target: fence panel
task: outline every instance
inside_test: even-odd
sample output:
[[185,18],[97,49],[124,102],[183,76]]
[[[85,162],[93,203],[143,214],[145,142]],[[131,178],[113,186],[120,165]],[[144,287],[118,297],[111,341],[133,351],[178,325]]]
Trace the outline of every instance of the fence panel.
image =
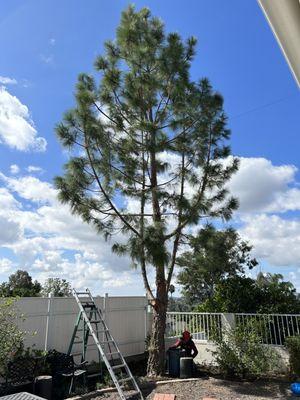
[[[16,303],[16,308],[25,318],[18,318],[18,324],[21,329],[26,332],[25,342],[25,346],[43,350],[55,349],[63,352],[67,351],[79,309],[74,298],[48,297],[50,298],[35,297],[37,298],[21,298]],[[97,306],[102,310],[112,334],[120,346],[121,350],[125,356],[140,354],[145,351],[145,342],[147,330],[147,305],[146,298],[141,296],[137,297],[97,297],[95,299]],[[93,345],[88,347],[88,360],[98,360],[98,353],[94,345]],[[81,350],[79,344],[74,348],[74,352]]]

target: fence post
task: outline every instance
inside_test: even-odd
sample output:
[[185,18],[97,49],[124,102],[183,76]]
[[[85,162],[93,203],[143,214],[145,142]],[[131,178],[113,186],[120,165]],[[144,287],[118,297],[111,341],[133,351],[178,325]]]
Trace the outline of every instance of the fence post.
[[48,296],[48,302],[47,313],[46,326],[45,339],[45,343],[44,350],[47,351],[49,350],[49,345],[50,339],[49,341],[50,334],[49,334],[50,332],[52,316],[52,302],[54,297],[53,293],[49,293]]
[[145,306],[144,323],[144,332],[145,340],[147,339],[148,333],[148,302],[147,293],[145,296],[145,303],[144,308]]
[[109,329],[109,298],[108,293],[105,293],[104,302],[104,319],[107,326]]

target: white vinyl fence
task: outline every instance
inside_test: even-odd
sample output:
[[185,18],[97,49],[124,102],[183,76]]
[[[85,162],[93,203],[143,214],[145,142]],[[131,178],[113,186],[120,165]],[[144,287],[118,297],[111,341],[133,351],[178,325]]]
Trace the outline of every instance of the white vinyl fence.
[[171,338],[180,336],[183,331],[187,329],[191,332],[195,340],[209,341],[214,333],[222,334],[228,328],[236,326],[242,326],[248,329],[255,329],[259,335],[262,343],[272,345],[283,346],[285,342],[286,337],[292,336],[300,334],[300,315],[292,314],[245,314],[239,313],[235,314],[227,313],[205,313],[169,312],[167,316],[166,337]]
[[[37,297],[35,298],[21,298],[16,303],[16,307],[19,313],[23,314],[24,318],[19,318],[19,325],[21,329],[26,331],[25,346],[43,350],[55,349],[59,351],[67,352],[73,330],[79,310],[76,302],[73,297],[68,298],[54,297],[45,298]],[[141,354],[145,352],[145,339],[147,335],[148,325],[147,302],[145,297],[106,297],[95,297],[95,301],[98,307],[100,307],[105,317],[106,322],[112,334],[118,343],[122,352],[126,356]],[[88,359],[97,361],[98,355],[95,345],[88,348]]]

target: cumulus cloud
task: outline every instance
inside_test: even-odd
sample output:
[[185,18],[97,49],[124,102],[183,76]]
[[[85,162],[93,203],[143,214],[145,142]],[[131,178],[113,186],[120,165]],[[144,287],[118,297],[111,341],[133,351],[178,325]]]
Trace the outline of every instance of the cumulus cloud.
[[244,225],[240,230],[241,235],[248,240],[254,247],[253,251],[255,256],[262,260],[267,261],[270,265],[282,267],[300,267],[300,221],[295,219],[284,219],[277,215],[260,214],[255,216],[247,217],[243,218]]
[[[23,267],[34,273],[35,277],[42,281],[50,276],[58,276],[70,280],[75,287],[89,286],[97,291],[109,289],[110,292],[128,291],[128,287],[137,291],[143,293],[139,272],[131,269],[129,257],[119,257],[111,252],[111,242],[106,242],[102,236],[97,234],[93,227],[82,222],[80,218],[71,214],[69,207],[58,202],[56,189],[50,183],[33,176],[7,176],[0,173],[0,179],[3,183],[0,193],[0,215],[6,231],[4,237],[0,236],[0,245],[13,251]],[[297,169],[293,166],[287,165],[275,166],[268,160],[261,158],[242,158],[240,170],[232,179],[229,185],[232,192],[240,199],[241,207],[236,217],[240,223],[240,234],[254,245],[254,256],[270,265],[281,267],[300,268],[300,222],[295,219],[284,218],[284,212],[290,210],[299,210],[299,192],[296,180]],[[129,199],[127,206],[129,210],[135,210],[136,205]],[[119,241],[124,239],[120,234],[113,241]],[[176,158],[172,164],[176,165]]]
[[238,198],[240,203],[239,213],[255,213],[259,212],[274,213],[274,212],[281,213],[288,211],[300,210],[300,191],[297,186],[295,175],[298,169],[293,165],[285,165],[277,166],[273,165],[271,161],[264,158],[245,158],[241,157],[239,170],[232,178],[228,186],[230,193]]
[[6,184],[8,189],[9,189],[13,192],[15,192],[24,199],[40,203],[54,202],[57,198],[57,192],[50,183],[42,181],[35,177],[31,176],[26,176],[18,178],[14,178],[8,177],[1,173],[0,172],[0,177]]
[[7,145],[8,147],[16,149],[20,151],[33,151],[42,152],[46,150],[47,143],[45,138],[37,136],[37,132],[29,113],[27,106],[21,103],[21,102],[17,97],[10,94],[5,87],[1,86],[0,89],[0,143]]
[[12,261],[10,259],[6,258],[0,258],[0,272],[3,273],[8,273],[12,272],[14,265]]
[[12,244],[20,239],[22,232],[21,227],[19,223],[6,216],[2,215],[0,215],[0,224],[1,228],[0,233],[0,246],[4,245],[8,245]]
[[[69,207],[58,202],[57,193],[51,184],[31,176],[11,177],[0,174],[0,178],[5,185],[0,192],[0,207],[2,201],[7,203],[7,208],[5,212],[9,218],[13,218],[15,225],[10,227],[10,238],[0,238],[0,246],[8,248],[14,252],[22,266],[32,272],[34,276],[42,281],[51,276],[63,277],[69,280],[77,287],[90,286],[105,289],[124,288],[131,282],[138,282],[138,272],[132,270],[130,260],[126,257],[121,258],[111,252],[111,242],[107,242],[103,237],[98,235],[93,227],[82,222],[80,218],[71,214]],[[13,197],[15,195],[22,200],[23,206]],[[30,202],[32,206],[30,210],[26,207]]]

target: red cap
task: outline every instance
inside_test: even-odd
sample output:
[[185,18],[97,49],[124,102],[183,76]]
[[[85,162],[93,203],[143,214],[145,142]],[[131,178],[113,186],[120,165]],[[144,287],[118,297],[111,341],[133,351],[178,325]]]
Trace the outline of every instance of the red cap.
[[183,336],[183,340],[188,341],[189,340],[191,336],[189,331],[184,331],[182,335]]

